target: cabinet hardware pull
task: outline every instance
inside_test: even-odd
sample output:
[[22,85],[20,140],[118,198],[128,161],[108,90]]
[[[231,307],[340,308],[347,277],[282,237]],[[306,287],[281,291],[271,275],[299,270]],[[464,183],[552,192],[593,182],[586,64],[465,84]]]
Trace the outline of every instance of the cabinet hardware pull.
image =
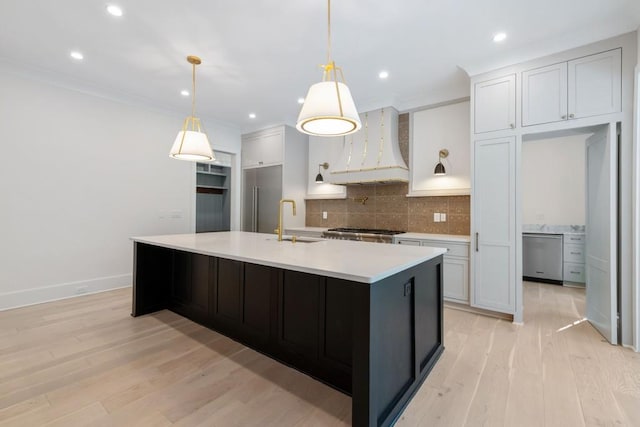
[[571,252],[572,255],[578,255],[582,253],[579,252]]
[[572,271],[569,273],[574,274],[580,274],[580,273],[576,271]]
[[561,118],[562,119],[564,120],[568,117],[566,115],[562,115]]
[[573,113],[571,113],[570,115],[569,113],[569,118],[574,118],[575,117]]
[[540,274],[544,274],[544,272],[542,271],[536,271],[536,273]]
[[512,122],[510,125],[511,130],[512,129],[516,128],[515,127],[515,126]]
[[476,252],[480,251],[479,250],[479,244],[478,239],[479,241],[479,233],[477,232],[476,231],[475,248]]

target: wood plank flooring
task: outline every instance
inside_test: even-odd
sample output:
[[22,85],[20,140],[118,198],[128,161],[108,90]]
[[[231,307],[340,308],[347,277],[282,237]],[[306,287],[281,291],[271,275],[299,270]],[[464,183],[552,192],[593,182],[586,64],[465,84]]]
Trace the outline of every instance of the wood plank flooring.
[[[352,399],[298,372],[167,310],[134,319],[130,317],[131,289],[126,289],[0,312],[0,426],[350,426]],[[445,308],[445,353],[398,421],[397,426],[543,426],[640,425],[640,355],[626,349],[609,345],[584,319],[584,290],[525,282],[525,324],[519,327],[506,321]]]

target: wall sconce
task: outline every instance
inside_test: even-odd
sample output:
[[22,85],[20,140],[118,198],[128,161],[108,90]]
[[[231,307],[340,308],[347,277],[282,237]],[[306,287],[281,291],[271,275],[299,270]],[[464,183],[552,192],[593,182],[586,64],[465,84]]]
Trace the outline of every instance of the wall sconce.
[[317,184],[324,183],[324,181],[323,177],[321,173],[321,168],[328,169],[329,165],[327,162],[326,162],[319,164],[318,170],[318,174],[316,176],[315,181]]
[[441,149],[439,152],[439,160],[434,170],[434,175],[438,176],[442,176],[446,175],[446,170],[442,162],[442,159],[447,158],[450,152],[446,149]]

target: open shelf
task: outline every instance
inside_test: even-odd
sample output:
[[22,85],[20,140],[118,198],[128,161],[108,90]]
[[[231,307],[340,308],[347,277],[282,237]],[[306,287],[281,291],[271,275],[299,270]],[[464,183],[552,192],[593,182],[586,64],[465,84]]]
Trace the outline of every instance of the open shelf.
[[226,177],[228,175],[225,173],[213,172],[197,171],[198,174],[209,175]]

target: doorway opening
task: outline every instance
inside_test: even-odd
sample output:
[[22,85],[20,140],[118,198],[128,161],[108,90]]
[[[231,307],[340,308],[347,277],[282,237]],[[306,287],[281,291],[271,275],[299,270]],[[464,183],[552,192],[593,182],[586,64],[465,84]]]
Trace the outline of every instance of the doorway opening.
[[[584,300],[585,304],[574,304],[576,321],[587,319],[612,345],[618,342],[618,231],[618,133],[616,125],[605,125],[523,136],[521,154],[522,208],[523,300],[526,311],[528,298],[556,298],[564,292],[576,301]],[[579,289],[562,291],[544,286],[559,286]],[[546,284],[534,286],[533,282],[541,282]]]

